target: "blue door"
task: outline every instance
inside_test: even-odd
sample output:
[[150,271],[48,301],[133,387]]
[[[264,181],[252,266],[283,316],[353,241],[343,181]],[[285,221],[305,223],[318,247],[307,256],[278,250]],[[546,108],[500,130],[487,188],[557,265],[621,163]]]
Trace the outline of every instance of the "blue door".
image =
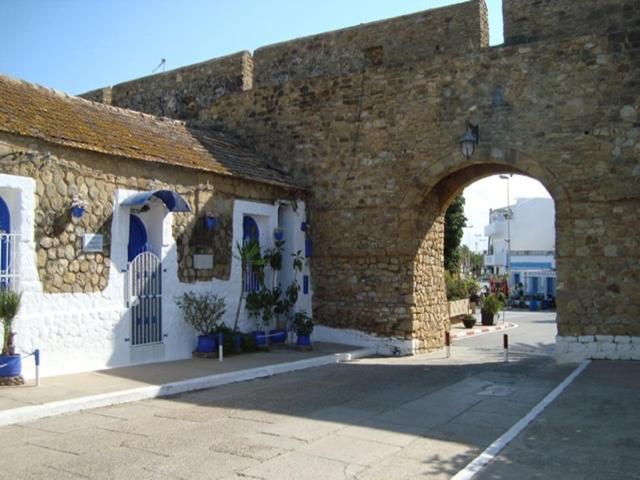
[[0,197],[0,266],[0,288],[4,289],[9,287],[9,283],[11,247],[10,240],[7,234],[11,234],[10,215],[8,207],[4,200]]
[[546,294],[549,296],[553,296],[554,298],[556,294],[555,289],[555,278],[551,277],[547,277],[546,282],[547,283],[546,288]]
[[134,215],[130,215],[129,241],[128,244],[128,262],[130,262],[141,253],[148,250],[147,245],[147,232],[143,222],[140,218]]
[[534,294],[538,293],[539,289],[539,277],[529,277],[529,292],[530,294]]

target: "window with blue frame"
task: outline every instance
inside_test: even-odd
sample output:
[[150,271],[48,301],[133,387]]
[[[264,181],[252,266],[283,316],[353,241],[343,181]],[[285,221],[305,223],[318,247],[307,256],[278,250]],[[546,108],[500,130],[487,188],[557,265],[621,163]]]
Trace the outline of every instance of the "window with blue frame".
[[[257,243],[258,247],[260,244],[258,223],[250,216],[244,216],[243,221],[243,245],[253,242]],[[245,290],[248,294],[259,290],[260,282],[257,273],[250,268],[245,274],[244,283]]]
[[11,272],[10,271],[11,244],[10,237],[11,230],[10,213],[9,209],[3,198],[0,196],[0,289],[6,289],[10,287]]

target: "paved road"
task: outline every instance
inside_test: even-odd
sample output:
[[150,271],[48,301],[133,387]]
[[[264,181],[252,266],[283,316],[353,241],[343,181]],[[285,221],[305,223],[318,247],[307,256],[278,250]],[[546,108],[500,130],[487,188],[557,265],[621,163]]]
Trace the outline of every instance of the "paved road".
[[[388,479],[449,479],[519,419],[573,370],[573,366],[558,367],[548,355],[518,354],[508,366],[499,361],[500,347],[494,352],[479,344],[492,341],[488,336],[463,341],[478,343],[481,348],[455,346],[453,359],[443,359],[441,354],[401,358],[367,359],[351,363],[317,368],[179,396],[99,409],[0,429],[3,448],[0,458],[0,477],[26,479],[187,479],[198,478],[232,480],[342,479],[355,480]],[[529,452],[506,449],[504,458],[490,466],[497,478],[537,478],[535,470],[523,468],[542,454],[547,444],[558,450],[555,458],[562,458],[563,439],[548,439],[545,427],[534,423],[537,439],[524,445],[536,447]],[[627,438],[626,453],[634,445],[633,434],[626,430],[623,435],[606,437],[614,443]],[[597,423],[604,417],[588,412],[589,406],[577,400],[579,411]],[[581,451],[591,453],[592,460],[610,451],[601,451],[595,446]],[[558,461],[552,475],[545,478],[562,478],[562,462]],[[604,389],[590,389],[594,405],[604,405],[597,397]],[[638,396],[632,382],[627,381],[625,394]],[[534,322],[539,316],[529,322],[533,328],[549,324]],[[518,458],[525,453],[528,460],[521,465]],[[635,464],[627,462],[623,469],[633,468]],[[583,438],[572,433],[572,442]],[[577,406],[573,399],[568,408]]]
[[493,351],[502,349],[502,333],[508,334],[510,350],[515,353],[533,355],[554,355],[555,339],[557,332],[555,312],[516,311],[507,311],[505,316],[502,312],[496,324],[500,324],[504,321],[517,324],[518,328],[494,334],[474,336],[455,342],[461,346],[477,349],[490,353]]

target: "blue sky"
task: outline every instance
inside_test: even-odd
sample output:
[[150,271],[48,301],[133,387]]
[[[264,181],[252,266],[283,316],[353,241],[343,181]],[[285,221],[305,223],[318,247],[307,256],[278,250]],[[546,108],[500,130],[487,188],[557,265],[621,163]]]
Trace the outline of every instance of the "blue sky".
[[[166,68],[171,69],[244,50],[252,51],[262,46],[303,36],[438,7],[460,2],[449,0],[93,0],[0,0],[1,37],[0,60],[0,73],[75,94],[151,74],[162,58],[167,60]],[[481,234],[490,208],[502,207],[506,202],[506,184],[497,177],[490,177],[474,184],[465,190],[467,222],[474,227],[465,230],[464,242],[474,249],[477,234]],[[516,197],[549,195],[541,184],[526,177],[516,176],[511,181],[511,203]],[[502,43],[502,0],[486,0],[488,6],[492,46]]]
[[[199,0],[1,0],[0,5],[1,28],[0,73],[75,94],[150,74],[163,57],[167,60],[167,70],[244,50],[253,50],[262,46],[290,39],[460,2],[449,0]],[[487,0],[493,44],[502,43],[501,0]]]

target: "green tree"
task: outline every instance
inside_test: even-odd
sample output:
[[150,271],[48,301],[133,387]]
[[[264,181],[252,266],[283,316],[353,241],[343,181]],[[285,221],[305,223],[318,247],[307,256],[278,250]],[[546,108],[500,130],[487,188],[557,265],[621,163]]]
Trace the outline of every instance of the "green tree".
[[484,264],[484,255],[481,253],[476,253],[471,250],[467,245],[463,245],[458,248],[458,253],[460,262],[462,262],[464,267],[463,270],[467,273],[477,277],[481,275]]
[[464,232],[463,229],[466,225],[467,219],[464,214],[464,208],[465,200],[463,196],[459,194],[448,208],[445,214],[444,239],[444,266],[446,270],[452,273],[456,273],[459,271],[460,257],[460,253],[459,249]]

